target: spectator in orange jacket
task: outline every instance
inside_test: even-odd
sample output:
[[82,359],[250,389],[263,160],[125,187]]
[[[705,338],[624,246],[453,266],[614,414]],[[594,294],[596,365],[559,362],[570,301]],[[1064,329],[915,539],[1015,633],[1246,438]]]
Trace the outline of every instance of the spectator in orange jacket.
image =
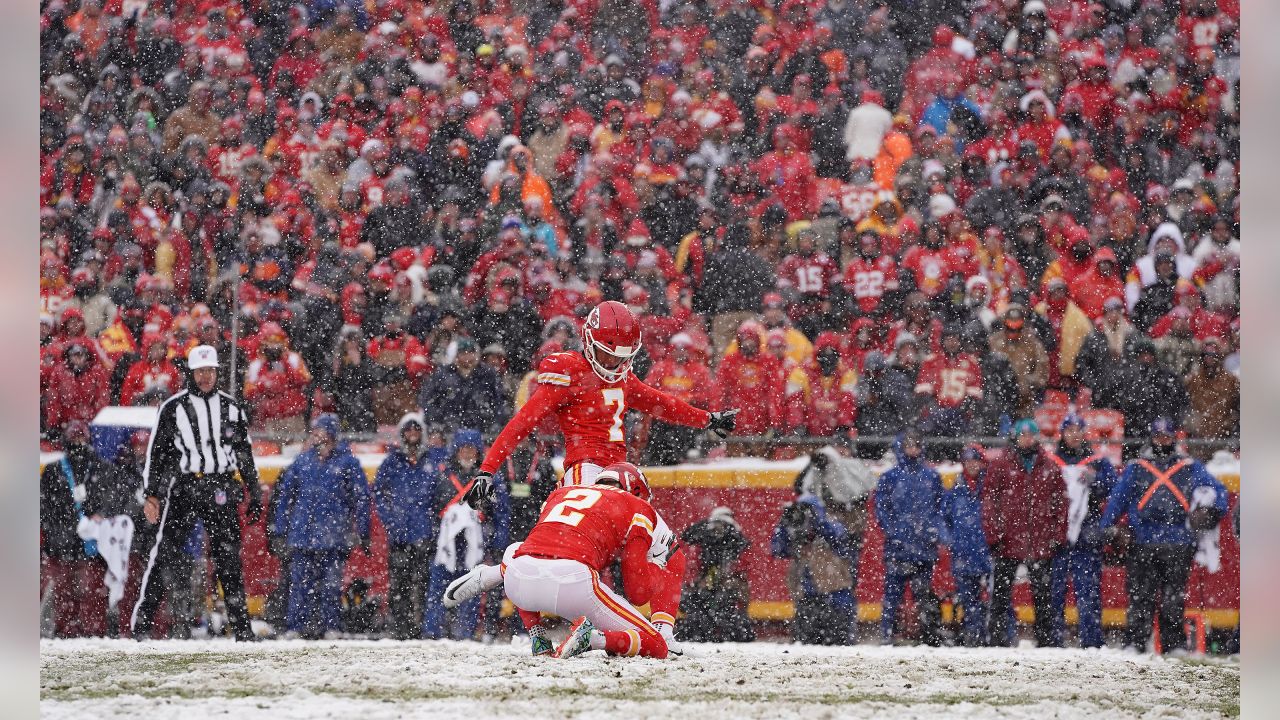
[[722,406],[742,408],[735,433],[743,435],[755,435],[777,430],[781,424],[781,370],[776,357],[761,351],[762,328],[756,321],[747,321],[739,327],[737,334],[738,351],[724,357],[716,373],[721,392]]
[[307,405],[307,391],[311,382],[311,376],[299,354],[288,348],[287,337],[280,325],[274,322],[265,322],[259,331],[256,357],[251,361],[245,379],[244,396],[251,407],[252,429],[276,433],[305,433],[307,428],[304,417]]

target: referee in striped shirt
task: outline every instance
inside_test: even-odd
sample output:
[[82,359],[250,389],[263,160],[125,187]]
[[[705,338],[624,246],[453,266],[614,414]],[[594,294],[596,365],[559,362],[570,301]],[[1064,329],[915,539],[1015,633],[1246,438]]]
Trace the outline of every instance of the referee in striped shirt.
[[[249,498],[246,514],[250,522],[257,522],[262,508],[258,474],[253,459],[244,411],[229,394],[217,390],[218,360],[215,348],[204,344],[190,349],[186,360],[191,376],[188,387],[162,403],[151,436],[144,473],[144,514],[148,523],[159,524],[154,545],[150,550],[131,624],[134,639],[149,638],[153,619],[163,595],[165,569],[182,549],[198,519],[204,523],[216,576],[223,589],[229,621],[237,640],[254,640],[248,616],[240,555],[241,533],[238,509],[245,490]],[[238,469],[243,483],[235,477]]]

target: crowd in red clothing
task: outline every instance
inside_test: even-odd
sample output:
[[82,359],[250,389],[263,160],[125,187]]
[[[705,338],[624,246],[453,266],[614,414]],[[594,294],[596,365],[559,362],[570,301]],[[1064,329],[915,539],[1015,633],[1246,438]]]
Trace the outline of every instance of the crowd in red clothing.
[[[631,3],[614,0],[311,0],[288,6],[267,0],[41,0],[41,379],[44,431],[55,436],[69,420],[90,420],[103,405],[154,403],[183,386],[181,359],[194,344],[214,343],[261,431],[301,432],[308,416],[332,408],[350,431],[371,431],[418,405],[449,423],[448,408],[431,408],[447,387],[487,399],[470,423],[495,427],[527,391],[520,383],[537,353],[574,345],[579,318],[603,298],[623,301],[643,318],[646,379],[703,407],[741,407],[740,434],[887,435],[918,422],[932,435],[992,434],[1051,394],[1119,411],[1137,434],[1158,414],[1176,417],[1189,433],[1218,438],[1238,433],[1239,227],[1239,4],[1233,0],[890,2],[883,0],[729,0]],[[662,459],[675,460],[695,439],[654,427]]]

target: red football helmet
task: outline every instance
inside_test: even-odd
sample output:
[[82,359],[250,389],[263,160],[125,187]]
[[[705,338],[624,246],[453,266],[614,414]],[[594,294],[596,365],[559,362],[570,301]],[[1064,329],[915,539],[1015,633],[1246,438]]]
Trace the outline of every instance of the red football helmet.
[[647,502],[652,502],[652,493],[647,480],[639,468],[629,462],[618,462],[609,465],[602,470],[597,477],[597,482],[615,483],[624,490]]
[[609,383],[619,382],[626,378],[634,358],[641,348],[641,332],[638,322],[626,305],[615,301],[604,301],[590,312],[581,329],[584,355],[598,377]]

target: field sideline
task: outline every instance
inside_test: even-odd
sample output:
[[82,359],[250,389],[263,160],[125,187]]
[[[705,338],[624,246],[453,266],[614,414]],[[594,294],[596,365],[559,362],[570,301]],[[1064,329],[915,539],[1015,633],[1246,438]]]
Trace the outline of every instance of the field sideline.
[[1180,660],[1126,654],[1113,650],[951,649],[864,646],[836,648],[760,643],[745,645],[691,645],[684,657],[667,661],[608,658],[598,652],[566,661],[529,657],[527,647],[439,641],[400,643],[385,641],[268,642],[247,646],[224,641],[45,640],[41,642],[41,716],[48,719],[113,718],[332,718],[336,719],[549,717],[644,718],[845,717],[888,718],[950,717],[1059,718],[1136,717],[1218,718],[1239,716],[1239,663],[1224,659]]

